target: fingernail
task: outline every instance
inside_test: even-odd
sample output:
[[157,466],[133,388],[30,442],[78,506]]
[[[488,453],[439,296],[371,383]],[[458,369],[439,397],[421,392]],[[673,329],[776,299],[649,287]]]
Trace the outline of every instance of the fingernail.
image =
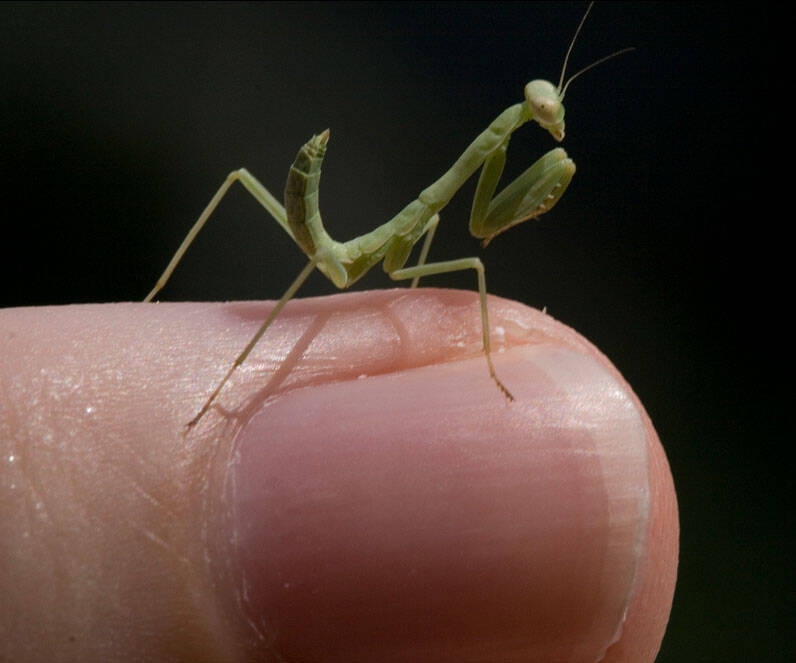
[[294,390],[265,405],[240,432],[230,486],[234,554],[239,570],[238,594],[243,618],[249,622],[251,641],[291,661],[437,661],[597,661],[619,636],[645,544],[649,507],[646,431],[630,389],[595,358],[553,342],[516,347],[494,357],[497,370],[516,398],[508,404],[490,379],[481,357],[374,377]]

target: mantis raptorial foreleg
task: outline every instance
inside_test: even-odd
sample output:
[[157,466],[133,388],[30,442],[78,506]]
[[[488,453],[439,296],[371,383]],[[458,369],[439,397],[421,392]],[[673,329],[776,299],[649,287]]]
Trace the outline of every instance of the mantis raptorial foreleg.
[[478,192],[474,201],[470,221],[470,234],[483,239],[482,246],[486,246],[495,236],[522,222],[539,216],[547,211],[558,202],[569,181],[566,176],[562,176],[562,164],[566,164],[569,160],[564,150],[557,148],[547,153],[506,187],[496,197],[492,197],[505,162],[505,150],[497,150],[493,157],[484,166],[479,181]]
[[[564,149],[554,149],[546,154],[494,197],[495,192],[504,168],[508,143],[508,139],[484,161],[472,205],[469,230],[472,235],[482,239],[483,248],[498,234],[522,222],[539,216],[550,209],[560,199],[572,175],[559,167],[569,161]],[[416,266],[421,266],[425,263],[436,228],[436,223],[427,234]],[[420,277],[415,276],[410,287],[416,287]]]
[[[482,262],[475,257],[426,264],[426,258],[439,221],[439,212],[474,173],[481,169],[470,217],[470,232],[486,246],[495,236],[515,225],[549,211],[560,199],[575,171],[575,165],[561,148],[552,149],[495,196],[504,167],[509,141],[515,130],[533,120],[559,142],[564,138],[564,108],[562,102],[567,85],[585,69],[563,83],[567,60],[585,15],[567,52],[558,87],[545,80],[533,80],[525,86],[523,101],[506,109],[477,137],[449,169],[392,219],[368,233],[343,243],[333,240],[324,228],[318,206],[318,189],[322,163],[329,138],[328,130],[314,137],[300,149],[289,171],[284,194],[284,206],[245,169],[235,170],[229,175],[195,223],[155,286],[144,301],[151,301],[166,283],[174,269],[232,184],[238,180],[277,221],[309,258],[308,264],[299,274],[232,365],[188,426],[192,427],[204,416],[238,367],[244,362],[272,322],[314,269],[318,269],[339,288],[348,288],[380,261],[387,275],[396,280],[412,279],[412,288],[424,276],[469,269],[477,271],[482,327],[483,349],[492,379],[509,400],[514,398],[498,378],[492,364],[484,268]],[[413,248],[422,237],[424,241],[416,266],[404,267]],[[630,49],[625,49],[598,61],[587,68]]]

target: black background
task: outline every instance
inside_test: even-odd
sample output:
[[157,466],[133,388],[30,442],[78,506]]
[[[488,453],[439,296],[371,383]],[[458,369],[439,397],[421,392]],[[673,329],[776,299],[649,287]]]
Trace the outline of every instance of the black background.
[[[787,212],[774,212],[788,200],[777,159],[790,115],[781,94],[792,74],[781,62],[768,5],[604,4],[594,7],[573,54],[571,72],[620,47],[638,48],[578,78],[566,95],[567,150],[579,167],[572,185],[555,211],[498,237],[484,252],[466,230],[473,182],[444,210],[431,260],[482,255],[490,292],[541,308],[583,333],[614,361],[644,402],[667,450],[678,491],[682,532],[679,583],[660,661],[793,661],[792,507],[791,463],[785,460],[785,405],[794,403],[786,315],[791,306]],[[585,4],[327,4],[205,5],[0,5],[0,306],[141,300],[228,171],[244,165],[279,197],[295,151],[315,132],[333,129],[320,194],[326,224],[334,238],[346,240],[388,219],[447,168],[470,141],[504,108],[521,100],[524,83],[535,77],[557,81],[564,53]],[[162,294],[167,300],[276,299],[304,264],[304,256],[246,193],[237,188],[227,197]],[[528,125],[512,140],[508,170],[515,175],[554,143],[537,125]],[[427,286],[475,289],[472,273],[426,279]],[[317,273],[302,292],[303,296],[334,292]],[[378,268],[361,287],[393,287]]]

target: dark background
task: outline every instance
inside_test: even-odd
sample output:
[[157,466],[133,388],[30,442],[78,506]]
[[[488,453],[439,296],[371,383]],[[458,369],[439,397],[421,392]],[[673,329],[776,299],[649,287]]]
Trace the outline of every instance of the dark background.
[[[570,72],[628,44],[638,48],[580,77],[567,92],[567,150],[579,167],[573,183],[555,210],[498,238],[483,252],[466,231],[473,182],[444,211],[431,260],[482,255],[490,292],[542,308],[588,337],[614,361],[644,402],[666,448],[678,490],[682,532],[680,573],[671,621],[658,661],[794,661],[791,463],[785,459],[785,406],[794,403],[785,314],[792,300],[787,224],[774,208],[787,203],[776,149],[791,117],[781,94],[792,74],[781,62],[768,5],[597,4],[574,51]],[[229,171],[244,165],[279,196],[295,151],[315,132],[333,128],[321,189],[323,215],[332,235],[344,241],[388,219],[437,177],[501,110],[521,100],[524,83],[535,77],[558,80],[563,55],[586,4],[383,4],[238,5],[0,5],[0,248],[0,306],[139,300],[147,293],[196,217]],[[230,193],[161,296],[169,300],[277,298],[304,264],[304,256],[240,187]],[[517,174],[554,142],[534,124],[515,134],[509,154],[509,173]],[[426,279],[425,285],[475,289],[472,273]],[[304,296],[334,292],[318,274],[301,291]],[[361,287],[393,287],[378,268]]]

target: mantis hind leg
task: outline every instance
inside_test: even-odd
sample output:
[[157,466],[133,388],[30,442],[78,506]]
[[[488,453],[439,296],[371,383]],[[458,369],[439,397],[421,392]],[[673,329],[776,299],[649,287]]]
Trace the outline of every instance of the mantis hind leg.
[[235,360],[223,378],[218,384],[195,417],[186,424],[186,431],[194,427],[205,414],[238,367],[244,362],[276,317],[316,267],[318,260],[312,259],[299,274],[271,311],[265,320],[244,349]]
[[420,265],[413,267],[399,269],[389,273],[390,278],[395,280],[412,279],[418,279],[424,276],[447,273],[469,269],[475,269],[478,276],[478,287],[481,312],[483,348],[490,375],[503,394],[510,400],[514,400],[513,396],[497,376],[491,358],[490,335],[489,329],[484,266],[478,257],[473,257],[454,260]]
[[251,194],[274,218],[292,238],[293,234],[288,226],[284,207],[260,182],[245,169],[241,168],[230,173],[212,198],[179,247],[155,285],[143,301],[150,302],[164,286],[188,249],[233,183],[238,180]]
[[195,426],[206,413],[238,367],[245,361],[259,341],[287,303],[291,300],[312,272],[319,266],[340,265],[339,260],[332,250],[324,248],[318,251],[293,281],[245,347],[235,360],[230,368],[211,394],[195,417],[186,424],[186,431]]

